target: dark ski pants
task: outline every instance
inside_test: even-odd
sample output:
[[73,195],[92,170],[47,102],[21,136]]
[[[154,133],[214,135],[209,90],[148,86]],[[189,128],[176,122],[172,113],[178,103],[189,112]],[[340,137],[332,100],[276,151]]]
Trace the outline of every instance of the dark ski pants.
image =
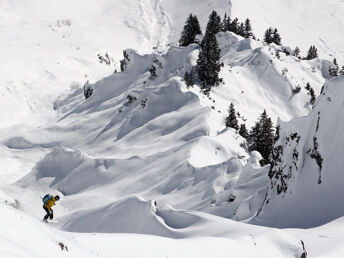
[[51,208],[50,210],[46,207],[43,205],[43,209],[48,213],[45,215],[43,220],[47,220],[49,217],[52,221],[53,217],[53,211]]

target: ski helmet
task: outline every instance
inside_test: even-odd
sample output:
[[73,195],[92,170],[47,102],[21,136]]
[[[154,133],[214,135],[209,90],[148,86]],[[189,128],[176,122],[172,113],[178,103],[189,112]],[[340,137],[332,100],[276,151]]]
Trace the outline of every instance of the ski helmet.
[[59,195],[56,195],[55,198],[56,202],[57,201],[60,199]]

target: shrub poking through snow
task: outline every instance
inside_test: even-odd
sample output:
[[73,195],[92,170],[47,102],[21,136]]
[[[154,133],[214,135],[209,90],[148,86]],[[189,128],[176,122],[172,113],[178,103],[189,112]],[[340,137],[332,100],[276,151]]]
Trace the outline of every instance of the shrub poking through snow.
[[306,94],[310,95],[310,103],[313,107],[315,103],[315,101],[316,99],[314,90],[308,82],[305,87],[305,89],[309,92]]
[[157,78],[156,68],[153,64],[149,71],[150,73],[150,79],[153,80]]
[[84,86],[84,95],[85,99],[88,99],[92,94],[94,89],[93,88],[89,83],[89,81],[87,80]]
[[108,54],[107,52],[104,56],[99,54],[97,55],[98,57],[99,63],[105,63],[106,65],[110,65],[113,60]]
[[68,248],[63,242],[59,242],[58,244],[63,252],[63,250],[64,250],[68,252]]
[[138,99],[136,97],[131,95],[127,95],[127,99],[129,104],[135,103],[134,102]]
[[294,95],[298,94],[301,90],[301,86],[300,85],[296,86],[296,87],[292,89],[292,91]]
[[141,107],[144,108],[146,107],[147,99],[146,97],[145,99],[141,100]]
[[127,51],[124,50],[123,53],[124,59],[120,60],[120,68],[122,72],[126,69],[129,62],[130,62],[129,53],[128,55]]

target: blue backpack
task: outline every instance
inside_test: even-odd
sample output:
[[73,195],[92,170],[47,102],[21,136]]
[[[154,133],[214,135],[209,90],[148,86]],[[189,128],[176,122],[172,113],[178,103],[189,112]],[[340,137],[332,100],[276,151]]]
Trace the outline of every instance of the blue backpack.
[[46,194],[42,199],[42,201],[45,205],[47,201],[53,198],[54,197],[50,194]]

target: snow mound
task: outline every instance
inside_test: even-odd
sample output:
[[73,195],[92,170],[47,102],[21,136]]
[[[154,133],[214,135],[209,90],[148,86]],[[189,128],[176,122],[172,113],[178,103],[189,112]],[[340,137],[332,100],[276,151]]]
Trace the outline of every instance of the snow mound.
[[72,218],[62,226],[63,230],[74,232],[90,232],[113,233],[130,233],[155,235],[169,237],[173,237],[174,235],[171,229],[167,227],[161,219],[156,214],[156,208],[153,201],[146,201],[138,197],[132,197],[103,207],[79,212],[67,216]]
[[65,195],[68,195],[76,193],[91,187],[101,185],[108,181],[109,177],[103,170],[107,169],[103,166],[107,166],[112,162],[92,159],[79,151],[74,151],[68,148],[60,147],[61,148],[56,148],[45,156],[33,169],[31,173],[30,173],[18,182],[19,185],[26,187],[40,181],[43,183],[49,181],[49,187],[57,189]]

